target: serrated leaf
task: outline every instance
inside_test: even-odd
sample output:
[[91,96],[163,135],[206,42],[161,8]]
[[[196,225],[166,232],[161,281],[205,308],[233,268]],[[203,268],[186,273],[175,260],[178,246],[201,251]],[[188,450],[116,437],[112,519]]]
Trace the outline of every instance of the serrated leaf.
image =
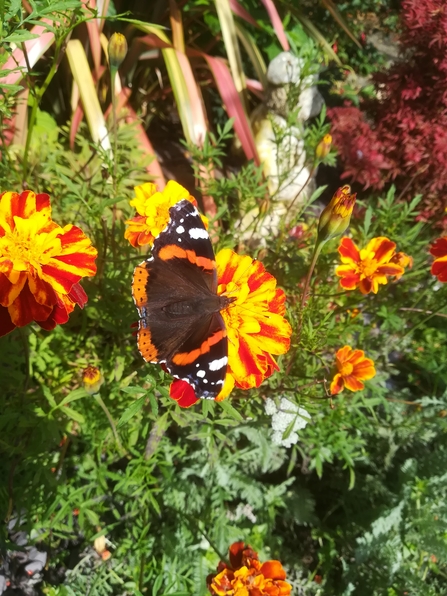
[[13,43],[18,44],[28,40],[37,39],[39,36],[36,34],[31,33],[27,30],[21,29],[23,30],[18,30],[11,34],[5,38],[3,38],[2,43]]
[[121,417],[117,424],[117,430],[123,426],[142,409],[146,401],[146,395],[141,397],[130,406],[125,411]]

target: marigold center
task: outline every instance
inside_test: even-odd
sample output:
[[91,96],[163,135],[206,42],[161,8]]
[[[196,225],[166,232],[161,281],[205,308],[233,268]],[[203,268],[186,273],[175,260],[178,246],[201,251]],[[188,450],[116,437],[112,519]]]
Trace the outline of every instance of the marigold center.
[[351,363],[347,362],[346,362],[342,364],[340,369],[339,370],[341,375],[344,376],[348,376],[352,374],[353,370],[353,366]]

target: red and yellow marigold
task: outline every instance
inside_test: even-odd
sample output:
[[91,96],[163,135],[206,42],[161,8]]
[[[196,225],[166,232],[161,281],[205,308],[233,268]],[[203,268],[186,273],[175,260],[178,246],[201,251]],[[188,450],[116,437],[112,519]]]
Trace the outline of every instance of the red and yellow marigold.
[[[285,318],[285,296],[284,291],[276,287],[276,279],[266,271],[262,263],[247,256],[241,256],[229,249],[223,249],[216,256],[218,280],[218,294],[234,298],[234,301],[221,311],[226,327],[228,339],[228,366],[226,379],[222,390],[216,399],[220,401],[227,397],[235,386],[242,389],[257,387],[267,378],[280,369],[272,355],[281,355],[286,353],[290,346],[291,327]],[[190,384],[179,380],[172,383],[170,394],[182,406],[188,406],[198,401]]]
[[237,542],[230,547],[229,552],[230,566],[222,562],[218,565],[218,573],[208,577],[208,585],[210,593],[214,596],[290,596],[292,586],[285,581],[286,573],[280,562],[276,560],[272,560],[261,563],[256,552],[242,542]]
[[17,327],[22,327],[35,320],[42,328],[49,330],[67,321],[76,304],[82,308],[87,301],[87,296],[78,282],[84,277],[96,275],[95,259],[98,253],[89,240],[79,228],[70,224],[61,227],[51,219],[50,197],[46,194],[36,194],[29,190],[21,193],[7,192],[0,194],[0,335],[4,335]]
[[[135,247],[147,245],[152,246],[155,238],[162,232],[169,222],[169,209],[178,202],[183,199],[187,199],[197,207],[197,201],[186,189],[176,182],[171,180],[162,191],[158,191],[156,185],[152,183],[146,183],[134,188],[136,196],[129,204],[136,209],[138,215],[132,218],[126,222],[128,227],[125,232],[125,238],[129,240],[130,244]],[[202,216],[205,226],[207,226],[207,218]]]
[[377,237],[372,239],[365,248],[360,250],[349,237],[342,237],[338,250],[343,264],[336,268],[336,275],[341,278],[340,283],[343,288],[350,290],[359,289],[362,294],[377,293],[380,284],[388,284],[388,277],[400,278],[405,271],[405,266],[411,266],[412,259],[403,253],[395,253],[396,244],[385,237]]
[[431,273],[437,277],[439,282],[446,283],[447,281],[447,235],[442,237],[438,238],[430,248],[430,253],[435,257],[436,257],[432,264],[431,269]]
[[376,373],[373,360],[366,358],[363,350],[353,350],[350,346],[345,346],[336,352],[336,365],[337,371],[331,383],[330,388],[331,395],[335,395],[341,392],[345,388],[355,392],[363,389],[365,384],[361,381],[372,379]]

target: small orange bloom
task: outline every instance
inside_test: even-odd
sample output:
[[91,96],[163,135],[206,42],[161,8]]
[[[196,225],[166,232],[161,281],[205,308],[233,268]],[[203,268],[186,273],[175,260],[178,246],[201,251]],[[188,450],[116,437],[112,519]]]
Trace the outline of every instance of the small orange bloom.
[[337,267],[335,272],[337,276],[342,278],[340,282],[341,286],[349,291],[358,287],[362,294],[377,293],[380,284],[388,284],[387,276],[391,276],[399,279],[405,271],[404,266],[411,265],[412,259],[403,253],[395,253],[396,244],[385,237],[377,237],[372,239],[364,249],[360,250],[349,237],[343,237],[338,248],[343,265]]
[[78,227],[69,224],[62,228],[51,219],[50,197],[46,194],[36,194],[29,190],[21,193],[7,192],[0,194],[0,335],[4,335],[16,327],[22,327],[35,320],[42,328],[49,330],[67,321],[76,304],[82,308],[87,301],[87,296],[78,282],[82,277],[95,275],[96,271],[95,260],[98,253],[90,241]]
[[[234,298],[234,301],[221,311],[226,327],[228,339],[228,366],[226,379],[222,390],[217,397],[217,401],[225,399],[235,386],[242,389],[257,387],[279,368],[272,355],[286,354],[290,346],[291,327],[285,318],[285,296],[284,291],[276,287],[276,279],[266,271],[262,263],[247,256],[241,256],[229,249],[223,249],[216,256],[218,280],[218,294]],[[177,380],[171,385],[170,394],[182,407],[188,407],[197,401],[193,390],[186,381]]]
[[[167,184],[163,191],[159,192],[155,184],[151,183],[146,183],[134,188],[136,196],[130,203],[136,210],[138,215],[127,221],[128,228],[125,232],[125,238],[129,240],[130,244],[135,247],[146,245],[152,245],[154,240],[164,229],[170,220],[169,209],[181,200],[187,199],[197,207],[197,202],[193,196],[183,187],[176,182],[171,180]],[[201,216],[206,228],[207,226],[207,217]]]
[[436,257],[432,265],[431,270],[432,275],[437,276],[439,282],[446,283],[447,281],[447,236],[444,236],[437,239],[430,249],[431,254]]
[[289,596],[291,592],[291,585],[285,581],[286,573],[279,561],[273,560],[261,563],[256,552],[242,542],[232,544],[229,550],[231,567],[222,562],[218,565],[218,574],[208,577],[208,585],[210,593],[214,596]]
[[370,359],[365,357],[363,350],[353,350],[350,346],[345,346],[336,352],[336,366],[338,371],[331,382],[330,389],[331,395],[336,395],[346,388],[352,391],[358,391],[364,388],[363,380],[368,380],[374,377],[376,373],[374,362]]

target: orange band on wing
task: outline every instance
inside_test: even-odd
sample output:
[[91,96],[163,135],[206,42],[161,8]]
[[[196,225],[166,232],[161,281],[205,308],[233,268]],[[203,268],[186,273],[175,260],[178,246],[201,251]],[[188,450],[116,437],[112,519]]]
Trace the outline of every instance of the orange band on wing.
[[153,344],[151,340],[151,334],[148,328],[140,328],[137,335],[138,339],[138,347],[141,354],[145,361],[150,362],[157,362],[157,358],[158,352],[156,348]]
[[205,257],[198,256],[195,252],[190,250],[186,250],[176,245],[168,245],[161,248],[158,255],[162,260],[166,261],[175,258],[179,258],[186,259],[193,264],[197,265],[204,269],[211,270],[216,269],[216,264],[214,260],[209,259]]
[[222,330],[219,330],[206,340],[202,344],[199,348],[190,352],[178,353],[172,358],[172,362],[177,365],[183,366],[189,364],[193,362],[201,355],[210,351],[211,346],[215,345],[225,337],[226,337],[226,332]]
[[147,304],[147,283],[149,276],[149,272],[146,266],[146,262],[143,262],[135,268],[133,277],[132,286],[132,293],[135,303],[138,308]]

